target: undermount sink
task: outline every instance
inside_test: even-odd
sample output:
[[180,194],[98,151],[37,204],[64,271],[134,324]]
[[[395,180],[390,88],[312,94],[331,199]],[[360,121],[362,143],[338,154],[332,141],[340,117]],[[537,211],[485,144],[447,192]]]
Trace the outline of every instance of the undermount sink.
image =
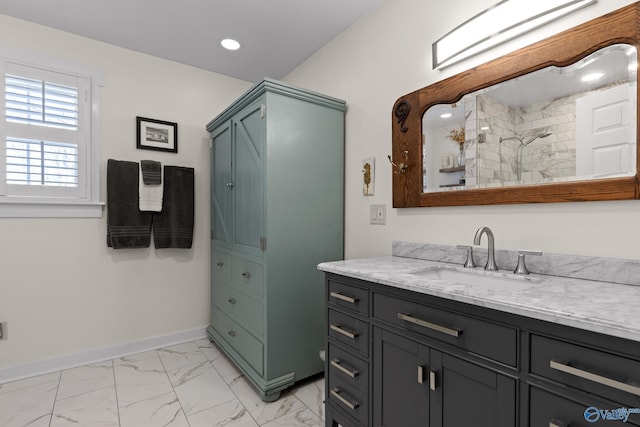
[[499,273],[489,272],[482,270],[463,270],[445,267],[436,267],[415,272],[409,274],[430,280],[438,280],[477,287],[483,287],[489,289],[503,289],[510,290],[527,288],[540,280],[527,276],[517,276],[506,273]]

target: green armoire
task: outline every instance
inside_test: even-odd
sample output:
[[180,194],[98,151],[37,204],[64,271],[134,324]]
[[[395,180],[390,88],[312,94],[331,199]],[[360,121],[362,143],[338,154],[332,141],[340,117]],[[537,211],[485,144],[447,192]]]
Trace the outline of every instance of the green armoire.
[[345,101],[293,87],[271,79],[266,79],[256,85],[206,125],[211,137],[211,323],[207,330],[209,338],[215,342],[251,381],[264,401],[276,400],[282,391],[298,381],[324,371],[319,354],[324,348],[324,276],[316,267],[318,263],[343,259],[344,221],[344,127]]

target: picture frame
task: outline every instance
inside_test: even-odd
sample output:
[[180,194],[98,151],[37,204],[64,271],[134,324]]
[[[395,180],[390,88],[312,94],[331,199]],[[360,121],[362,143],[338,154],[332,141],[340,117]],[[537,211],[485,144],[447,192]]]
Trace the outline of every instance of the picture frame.
[[178,147],[178,125],[177,123],[136,116],[137,139],[136,148],[177,153]]

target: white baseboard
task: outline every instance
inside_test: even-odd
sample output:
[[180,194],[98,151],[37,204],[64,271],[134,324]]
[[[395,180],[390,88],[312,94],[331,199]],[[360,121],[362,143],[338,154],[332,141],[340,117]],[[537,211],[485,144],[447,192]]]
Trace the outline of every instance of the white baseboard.
[[146,351],[178,344],[199,339],[207,338],[205,327],[192,330],[184,331],[167,335],[149,338],[138,341],[96,349],[88,350],[39,361],[22,364],[0,370],[0,384],[3,383],[40,375],[120,357],[127,355]]

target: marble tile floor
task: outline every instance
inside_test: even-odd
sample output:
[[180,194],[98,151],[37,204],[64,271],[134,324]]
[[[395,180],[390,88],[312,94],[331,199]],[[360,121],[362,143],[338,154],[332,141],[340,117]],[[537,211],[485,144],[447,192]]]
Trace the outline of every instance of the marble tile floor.
[[245,378],[213,344],[204,339],[12,382],[0,384],[0,427],[54,427],[65,426],[88,427],[250,427],[305,426],[320,427],[324,425],[324,382],[322,376],[303,382],[284,392],[277,402],[266,403],[261,400]]

